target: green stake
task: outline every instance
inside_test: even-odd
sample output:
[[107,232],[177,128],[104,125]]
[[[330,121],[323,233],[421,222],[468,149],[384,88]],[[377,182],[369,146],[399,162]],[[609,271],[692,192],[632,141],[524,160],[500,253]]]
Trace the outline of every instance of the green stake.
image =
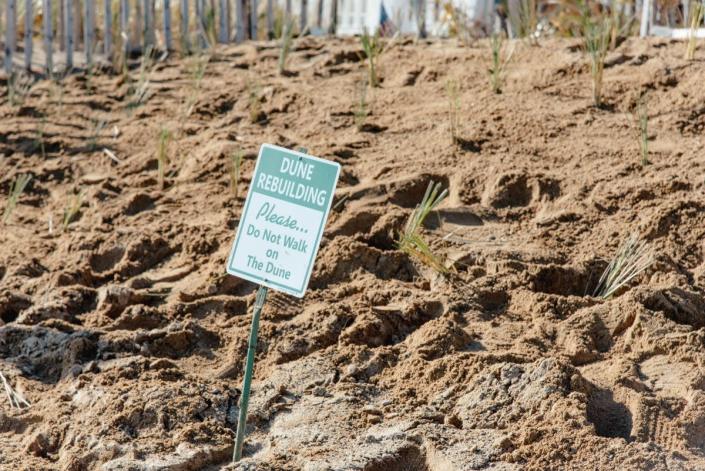
[[[246,431],[247,415],[254,364],[260,316],[268,291],[267,286],[260,286],[257,291],[250,334],[248,344],[248,350],[242,389],[240,403],[240,408],[233,457],[233,462],[239,461],[242,456],[242,449]],[[306,148],[300,147],[298,151],[304,153],[308,153]]]
[[241,460],[246,425],[251,383],[253,371],[257,341],[260,314],[266,298],[268,288],[264,286],[260,286],[257,292],[248,346],[248,352],[241,396],[239,416],[237,427],[236,440],[233,457],[233,462]]

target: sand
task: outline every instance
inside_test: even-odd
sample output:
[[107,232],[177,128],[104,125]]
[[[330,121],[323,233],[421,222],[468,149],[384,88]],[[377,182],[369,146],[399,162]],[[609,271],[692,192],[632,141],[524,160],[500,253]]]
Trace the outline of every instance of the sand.
[[[0,235],[0,369],[33,405],[19,412],[0,396],[0,470],[353,470],[378,471],[543,470],[705,470],[705,191],[703,148],[705,124],[705,64],[699,51],[694,62],[683,61],[684,42],[629,39],[607,56],[603,108],[592,107],[589,68],[577,41],[545,39],[537,46],[517,42],[502,94],[492,94],[487,76],[489,49],[485,42],[462,48],[454,41],[396,42],[380,58],[381,87],[368,91],[369,113],[360,131],[355,124],[359,84],[366,71],[355,40],[297,39],[284,77],[276,74],[277,46],[273,42],[221,47],[212,55],[200,82],[197,61],[175,57],[156,63],[145,77],[146,97],[138,107],[125,79],[103,72],[68,77],[62,87],[40,81],[19,106],[1,105],[0,205],[17,174],[34,176]],[[263,312],[244,461],[230,466],[255,285],[225,274],[225,266],[260,143],[309,148],[309,153],[341,163],[341,179],[308,292],[303,300],[272,292]],[[394,248],[396,237],[430,181],[441,182],[450,195],[424,229],[425,238],[454,271],[442,276]],[[600,274],[623,240],[634,231],[654,246],[656,263],[607,301],[590,296]],[[634,111],[641,92],[648,91],[650,164],[642,165]],[[458,83],[460,122],[457,143],[449,135],[447,80]],[[156,159],[161,128],[171,131],[164,189],[160,188]],[[230,189],[231,154],[240,148],[245,154],[238,197]],[[82,192],[80,210],[65,230],[62,223],[69,195]]]

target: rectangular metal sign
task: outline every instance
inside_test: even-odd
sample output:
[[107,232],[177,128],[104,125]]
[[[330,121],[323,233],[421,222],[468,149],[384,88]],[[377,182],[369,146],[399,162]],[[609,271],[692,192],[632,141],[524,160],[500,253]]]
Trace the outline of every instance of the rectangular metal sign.
[[260,150],[234,243],[228,260],[227,271],[233,275],[299,297],[303,297],[307,287],[324,228],[330,209],[340,170],[340,164],[265,143]]

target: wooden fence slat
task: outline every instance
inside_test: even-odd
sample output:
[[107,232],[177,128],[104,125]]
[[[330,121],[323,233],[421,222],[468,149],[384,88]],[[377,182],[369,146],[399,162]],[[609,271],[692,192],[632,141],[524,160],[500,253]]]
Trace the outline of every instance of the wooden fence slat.
[[228,43],[230,35],[229,33],[227,11],[227,0],[219,0],[220,25],[219,36],[219,42],[224,43]]
[[144,47],[144,25],[143,0],[137,0],[134,6],[134,26],[132,29],[128,23],[128,34],[133,31],[137,33],[137,43],[140,47]]
[[188,0],[181,0],[181,7],[180,11],[181,15],[181,28],[180,32],[181,36],[181,44],[183,49],[187,50],[190,48],[189,41],[189,36],[188,32],[189,28],[189,4]]
[[16,47],[16,4],[15,0],[7,0],[6,19],[6,26],[5,30],[6,34],[5,47],[5,71],[11,75],[13,63],[13,57]]
[[307,14],[308,12],[308,4],[307,0],[301,0],[301,11],[299,19],[300,21],[299,29],[299,33],[302,34],[305,30],[307,26],[308,20]]
[[244,41],[246,36],[245,27],[244,0],[236,0],[236,42],[240,43]]
[[95,16],[94,1],[90,0],[84,0],[84,26],[83,30],[84,34],[84,50],[86,58],[86,63],[88,67],[92,66],[93,62],[94,37],[95,33]]
[[53,40],[53,33],[52,10],[51,0],[43,0],[43,34],[45,58],[46,62],[45,61],[46,75],[50,78],[53,74],[53,48],[52,44]]
[[65,49],[65,45],[66,41],[65,36],[66,29],[65,24],[65,3],[63,0],[59,0],[59,6],[58,29],[58,34],[59,50],[63,52]]
[[155,41],[154,18],[154,10],[153,8],[154,4],[153,0],[143,0],[143,7],[142,11],[143,21],[143,52],[146,52],[150,47],[154,47]]
[[258,36],[257,32],[258,28],[258,0],[251,0],[251,19],[250,23],[251,35],[251,39],[257,40]]
[[323,12],[323,0],[317,0],[317,10],[316,25],[319,30],[321,30],[323,18],[322,20]]
[[31,67],[33,43],[33,0],[25,0],[25,19],[24,26],[25,24],[24,35],[24,62],[25,68],[29,71],[31,71]]
[[201,32],[203,29],[203,0],[196,0],[195,5],[195,14],[197,26],[197,39],[200,49],[205,47],[203,38],[203,34]]
[[66,43],[65,47],[66,61],[66,68],[70,71],[73,67],[74,34],[74,11],[72,3],[72,0],[64,0],[65,5],[64,9],[65,17],[65,24],[66,32],[65,30]]
[[104,36],[104,53],[108,61],[112,61],[112,42],[113,38],[112,15],[112,0],[104,0],[104,29],[105,27]]
[[266,15],[267,27],[267,39],[274,39],[273,16],[273,0],[267,0],[267,11]]
[[165,49],[168,51],[172,49],[172,38],[171,15],[171,0],[163,0],[163,23],[164,33]]
[[129,19],[130,13],[128,0],[121,0],[120,5],[120,33],[121,39],[123,43],[123,52],[125,56],[125,61],[127,60],[129,53],[130,49],[129,26]]
[[74,52],[76,51],[78,46],[82,40],[82,26],[83,12],[81,8],[81,0],[72,0],[71,4],[72,6],[72,26],[73,36]]
[[331,36],[336,34],[337,26],[338,2],[338,0],[331,0],[330,23],[329,22],[328,32]]

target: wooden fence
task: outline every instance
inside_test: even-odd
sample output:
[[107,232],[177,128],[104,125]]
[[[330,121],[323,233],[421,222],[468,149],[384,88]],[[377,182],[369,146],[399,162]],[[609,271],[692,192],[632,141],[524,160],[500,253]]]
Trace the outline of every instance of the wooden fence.
[[[276,13],[279,26],[282,18],[292,18],[292,0],[285,0],[285,10],[275,13],[275,0],[266,0],[266,12],[260,19],[258,0],[5,0],[0,2],[0,24],[4,31],[4,70],[8,75],[18,68],[50,75],[58,70],[69,71],[76,67],[89,68],[97,62],[110,62],[149,50],[181,51],[207,48],[217,43],[240,42],[250,39],[274,38]],[[300,0],[299,31],[306,31],[308,27],[308,0]],[[316,25],[322,25],[323,0],[318,0]],[[335,25],[335,7],[329,23]],[[261,20],[266,33],[257,30]]]

